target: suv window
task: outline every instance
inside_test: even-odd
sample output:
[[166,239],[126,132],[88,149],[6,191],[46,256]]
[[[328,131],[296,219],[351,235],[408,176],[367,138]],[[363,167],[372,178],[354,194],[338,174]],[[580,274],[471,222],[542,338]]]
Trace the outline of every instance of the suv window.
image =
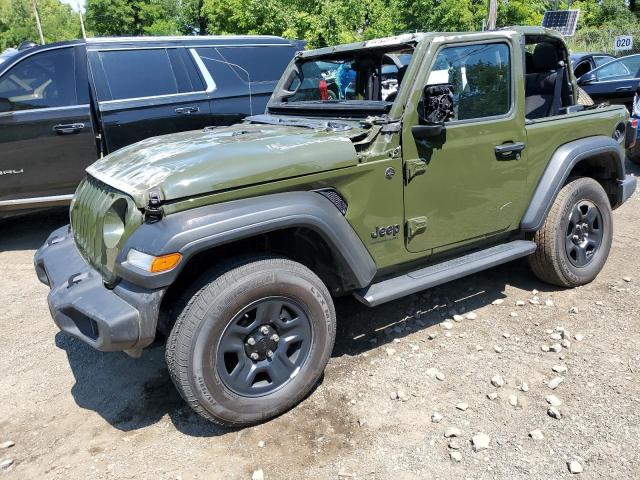
[[231,67],[228,60],[221,56],[217,49],[213,47],[196,48],[196,52],[204,64],[216,84],[216,88],[214,95],[230,96],[241,95],[247,95],[249,92],[249,81],[248,74],[240,69]]
[[228,62],[232,64],[231,68],[238,73],[238,78],[246,82],[246,74],[243,69],[249,72],[250,82],[278,81],[293,55],[293,51],[288,47],[220,47],[216,49],[223,58]]
[[75,62],[74,48],[69,47],[36,53],[24,59],[7,71],[0,79],[0,111],[10,111],[69,106],[77,105]]
[[[167,49],[137,49],[135,50],[124,50],[100,51],[99,56],[106,78],[108,92],[99,92],[100,100],[116,100],[165,95],[180,93],[177,80],[170,59]],[[191,91],[189,86],[186,91]]]
[[511,102],[511,70],[508,44],[500,43],[463,46],[447,47],[441,50],[436,58],[428,79],[427,84],[432,85],[448,83],[453,85],[455,104],[455,116],[450,120],[462,120],[495,116],[505,114],[510,110]]

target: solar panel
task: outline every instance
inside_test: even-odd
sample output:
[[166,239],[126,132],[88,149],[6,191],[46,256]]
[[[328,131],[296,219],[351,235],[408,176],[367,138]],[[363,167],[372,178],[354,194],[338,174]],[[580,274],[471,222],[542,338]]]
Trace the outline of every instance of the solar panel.
[[553,11],[545,11],[542,23],[543,27],[549,28],[557,31],[564,36],[573,36],[576,30],[578,18],[580,10],[557,10]]

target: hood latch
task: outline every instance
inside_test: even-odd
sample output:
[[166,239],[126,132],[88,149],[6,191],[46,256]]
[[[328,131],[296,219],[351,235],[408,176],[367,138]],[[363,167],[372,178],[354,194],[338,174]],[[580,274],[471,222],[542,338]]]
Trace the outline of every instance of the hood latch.
[[147,205],[144,209],[145,217],[145,221],[148,223],[154,223],[160,221],[162,218],[164,213],[161,204],[160,194],[156,191],[150,191],[148,195],[148,201]]

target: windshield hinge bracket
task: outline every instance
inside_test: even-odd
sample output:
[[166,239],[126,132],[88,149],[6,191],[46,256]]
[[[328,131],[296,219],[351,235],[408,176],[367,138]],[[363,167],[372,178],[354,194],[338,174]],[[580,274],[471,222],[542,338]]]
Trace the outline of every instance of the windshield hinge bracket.
[[424,159],[420,158],[419,159],[409,160],[405,162],[404,167],[404,172],[405,182],[408,183],[412,180],[411,179],[426,172],[427,163]]
[[410,239],[422,233],[426,232],[427,226],[427,217],[422,216],[407,219],[407,225],[406,229],[407,235],[407,239]]
[[161,220],[164,213],[161,204],[162,204],[159,192],[155,191],[150,191],[148,195],[148,202],[144,210],[145,216],[145,220],[148,223],[154,223]]

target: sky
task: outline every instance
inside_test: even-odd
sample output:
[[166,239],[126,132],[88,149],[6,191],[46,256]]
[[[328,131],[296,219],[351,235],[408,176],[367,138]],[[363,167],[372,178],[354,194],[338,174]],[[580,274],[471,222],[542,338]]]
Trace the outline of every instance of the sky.
[[80,5],[81,6],[83,11],[84,11],[86,3],[86,0],[59,0],[63,3],[68,4],[76,11],[77,11],[79,10],[78,5]]

